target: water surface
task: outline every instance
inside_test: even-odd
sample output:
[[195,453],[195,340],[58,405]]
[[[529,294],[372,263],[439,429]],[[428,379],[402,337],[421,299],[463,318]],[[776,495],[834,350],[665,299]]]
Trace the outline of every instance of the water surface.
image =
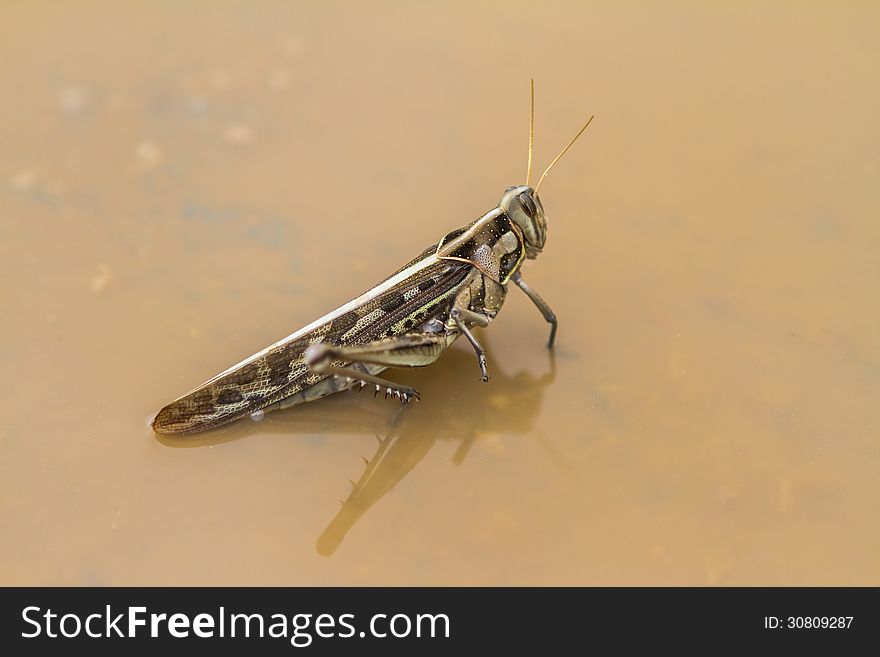
[[[732,7],[502,3],[484,5],[223,3],[177,5],[103,2],[5,4],[0,11],[0,338],[0,584],[880,584],[880,258],[878,12],[872,5]],[[536,165],[544,166],[593,112],[596,121],[541,187],[551,227],[545,252],[523,272],[561,317],[555,357],[544,348],[548,326],[517,290],[483,339],[493,380],[482,385],[474,356],[463,340],[429,369],[391,374],[424,396],[400,418],[395,403],[350,393],[187,440],[155,437],[147,422],[164,403],[366,289],[446,233],[494,207],[506,187],[525,179],[529,76],[537,78]]]

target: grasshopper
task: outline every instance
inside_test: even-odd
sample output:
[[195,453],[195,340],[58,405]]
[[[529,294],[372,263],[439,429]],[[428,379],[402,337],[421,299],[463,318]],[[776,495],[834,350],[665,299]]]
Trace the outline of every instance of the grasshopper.
[[396,397],[404,404],[421,398],[415,389],[376,376],[389,367],[423,367],[432,363],[457,339],[463,335],[475,351],[483,382],[489,381],[484,350],[472,329],[489,327],[501,308],[511,281],[527,295],[550,325],[548,347],[553,348],[558,320],[549,305],[523,280],[520,270],[525,259],[535,259],[545,246],[548,222],[537,191],[550,170],[584,132],[593,116],[544,171],[534,188],[530,186],[534,137],[534,86],[532,82],[528,167],[525,185],[509,186],[496,207],[466,226],[451,231],[389,277],[356,298],[221,373],[161,409],[152,422],[153,430],[162,434],[186,434],[214,428],[247,416],[260,417],[263,412],[284,408],[357,387]]

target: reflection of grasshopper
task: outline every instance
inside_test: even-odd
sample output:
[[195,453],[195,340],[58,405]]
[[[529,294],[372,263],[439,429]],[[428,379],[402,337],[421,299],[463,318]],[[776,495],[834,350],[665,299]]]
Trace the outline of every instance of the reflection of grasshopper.
[[[565,461],[533,425],[543,399],[543,389],[555,380],[555,356],[550,352],[550,371],[538,378],[524,372],[508,377],[491,355],[487,361],[494,371],[492,394],[485,398],[472,393],[479,384],[474,380],[461,381],[460,372],[470,366],[470,357],[463,350],[451,349],[440,360],[431,376],[419,382],[431,399],[441,399],[453,389],[456,395],[455,412],[450,412],[449,404],[429,402],[401,408],[406,411],[395,418],[389,431],[387,413],[380,407],[355,403],[340,398],[324,404],[308,405],[295,412],[278,413],[262,422],[237,423],[211,432],[194,436],[167,438],[159,437],[164,444],[175,447],[200,447],[240,439],[254,434],[283,436],[327,433],[365,435],[385,434],[357,482],[352,482],[352,490],[329,525],[317,540],[318,553],[329,556],[334,553],[348,532],[364,513],[397,485],[429,452],[437,440],[459,440],[460,444],[453,456],[453,463],[461,464],[480,435],[533,433],[542,447],[567,478],[572,476]],[[345,405],[345,413],[333,412],[334,401]]]
[[376,376],[389,367],[422,367],[433,363],[459,336],[464,336],[476,352],[483,382],[489,381],[485,353],[471,329],[486,327],[493,321],[503,304],[511,281],[533,301],[551,327],[549,345],[553,345],[557,325],[555,313],[521,278],[523,260],[536,258],[544,248],[548,223],[537,191],[548,172],[589,125],[589,121],[541,175],[534,188],[530,186],[534,119],[534,92],[526,184],[508,188],[494,209],[467,225],[451,231],[402,268],[360,296],[225,371],[161,409],[153,421],[153,428],[159,434],[187,434],[215,428],[244,417],[317,399],[357,386],[374,388],[405,402],[420,395],[414,388]]
[[[379,439],[378,447],[357,482],[352,482],[352,490],[329,525],[317,540],[317,552],[326,556],[333,554],[351,528],[369,508],[390,491],[423,459],[438,439],[454,439],[462,441],[453,458],[455,464],[460,464],[478,435],[492,433],[524,433],[531,430],[531,422],[537,417],[544,387],[552,383],[555,377],[555,362],[551,357],[551,370],[537,379],[526,373],[508,376],[489,358],[493,371],[493,393],[488,402],[468,406],[466,414],[451,413],[445,404],[426,404],[411,408],[401,417],[387,437]],[[439,395],[456,377],[458,371],[467,366],[465,353],[453,350],[444,360],[438,376],[431,378],[430,385]]]

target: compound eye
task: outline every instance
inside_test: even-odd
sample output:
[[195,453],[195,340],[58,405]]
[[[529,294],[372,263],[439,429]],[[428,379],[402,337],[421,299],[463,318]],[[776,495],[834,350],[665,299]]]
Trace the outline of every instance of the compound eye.
[[517,188],[515,187],[517,186],[511,186],[507,188],[506,187],[505,194],[510,192]]
[[537,211],[536,205],[530,195],[524,192],[519,195],[519,199],[522,206],[526,213],[532,218],[536,217]]

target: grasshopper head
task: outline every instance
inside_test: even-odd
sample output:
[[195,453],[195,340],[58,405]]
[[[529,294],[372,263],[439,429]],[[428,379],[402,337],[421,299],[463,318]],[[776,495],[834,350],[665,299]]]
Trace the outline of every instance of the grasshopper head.
[[499,205],[520,229],[525,241],[526,256],[531,259],[536,258],[543,248],[546,239],[547,227],[547,222],[543,207],[533,188],[527,185],[508,187],[502,197]]
[[531,83],[531,107],[529,141],[528,162],[525,185],[508,187],[501,199],[500,206],[521,231],[524,239],[525,256],[533,260],[542,250],[546,240],[547,224],[546,216],[538,195],[538,191],[544,179],[559,160],[571,147],[589,125],[593,118],[592,116],[562,151],[554,158],[543,172],[534,187],[530,186],[532,169],[534,138],[534,79]]

